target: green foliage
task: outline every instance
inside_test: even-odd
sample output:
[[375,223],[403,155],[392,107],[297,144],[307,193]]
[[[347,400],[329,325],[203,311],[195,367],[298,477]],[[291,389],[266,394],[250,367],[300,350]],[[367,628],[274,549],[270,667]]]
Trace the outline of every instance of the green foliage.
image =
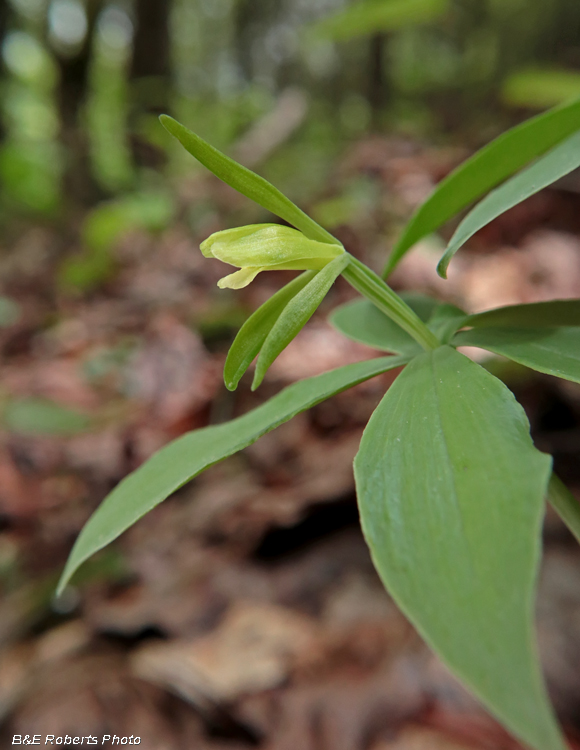
[[132,230],[143,229],[152,232],[160,231],[167,225],[173,216],[175,208],[174,203],[170,196],[164,192],[142,192],[99,205],[88,214],[81,230],[84,252],[79,256],[67,259],[60,268],[60,278],[63,286],[83,290],[91,289],[106,280],[115,269],[112,253],[115,244],[126,234]]
[[550,476],[551,460],[533,447],[525,414],[508,389],[494,377],[448,346],[417,357],[396,380],[367,425],[354,465],[363,528],[375,564],[389,592],[434,649],[518,738],[541,750],[561,750],[564,746],[549,706],[538,667],[532,626],[534,589],[539,556],[544,493]]
[[384,274],[386,278],[414,244],[443,225],[447,221],[489,191],[572,134],[580,128],[580,99],[572,103],[549,111],[523,123],[500,136],[461,165],[439,184],[433,193],[417,211],[405,228],[390,256]]
[[448,344],[456,331],[464,326],[467,316],[464,311],[452,304],[442,304],[437,306],[428,322],[428,326],[442,344]]
[[353,364],[292,385],[258,408],[230,422],[190,432],[169,444],[118,485],[92,516],[78,538],[59,583],[59,593],[80,565],[97,551],[105,546],[180,487],[202,471],[254,442],[260,437],[299,413],[342,391],[377,375],[405,364],[409,358],[401,357],[386,357],[379,359]]
[[575,382],[580,383],[580,329],[576,327],[542,328],[481,328],[458,333],[452,342],[457,346],[475,346],[505,357],[535,370]]
[[568,100],[580,97],[580,75],[577,71],[562,69],[554,69],[531,68],[514,72],[504,81],[501,91],[502,99],[511,106],[538,109],[555,106]]
[[448,266],[453,256],[473,235],[500,215],[569,173],[580,166],[580,133],[576,133],[554,149],[539,159],[526,169],[506,182],[499,188],[492,192],[475,207],[460,224],[449,243],[446,251],[438,266],[438,273],[445,279]]
[[167,115],[163,115],[159,118],[164,127],[181,142],[185,149],[218,177],[236,190],[294,226],[310,239],[333,244],[340,244],[337,240],[296,206],[276,188],[265,180],[220,152],[191,131]]
[[[360,299],[346,304],[335,310],[330,317],[330,321],[337,330],[353,340],[377,349],[400,354],[406,352],[419,353],[421,349],[417,342],[404,330],[368,300]],[[414,310],[422,321],[427,322],[438,305],[435,301],[422,295],[402,294],[401,298]]]
[[229,350],[224,368],[224,381],[227,388],[232,391],[236,389],[241,378],[260,351],[272,328],[289,302],[312,280],[316,272],[308,271],[303,273],[276,293],[247,319],[240,329]]
[[128,141],[127,124],[128,114],[131,98],[126,73],[127,56],[129,52],[128,46],[118,45],[111,47],[100,33],[95,40],[89,73],[89,89],[86,106],[86,128],[89,141],[92,170],[96,180],[105,190],[116,192],[130,187],[136,181]]
[[427,328],[419,316],[379,277],[369,268],[353,257],[350,263],[345,269],[343,274],[345,278],[355,289],[369,300],[380,310],[411,336],[425,350],[436,348],[440,343],[436,336]]
[[497,308],[467,317],[464,322],[464,326],[485,327],[495,326],[504,327],[531,327],[580,326],[580,300],[568,299],[509,306]]
[[270,330],[261,348],[256,367],[252,387],[253,391],[260,385],[269,367],[277,357],[288,345],[300,331],[312,316],[338,277],[344,270],[349,261],[347,254],[343,253],[317,273],[288,303]]
[[[293,225],[303,233],[270,227],[267,238],[284,246],[271,248],[253,226],[227,231],[203,243],[205,254],[239,265],[245,275],[278,267],[267,262],[272,251],[294,261],[311,241],[331,243],[336,250],[315,255],[320,263],[284,287],[245,322],[231,347],[223,375],[228,388],[233,389],[258,354],[253,387],[260,384],[269,366],[310,318],[340,273],[365,299],[344,306],[332,315],[335,327],[356,341],[401,354],[351,365],[290,386],[258,408],[234,420],[188,433],[165,447],[115,488],[87,523],[76,542],[59,584],[60,592],[80,565],[196,474],[249,445],[292,416],[349,387],[388,370],[406,366],[369,420],[354,467],[363,529],[376,566],[388,590],[433,649],[513,735],[535,750],[565,750],[565,745],[552,712],[541,675],[533,627],[534,598],[541,545],[541,526],[545,495],[580,539],[580,506],[551,472],[551,459],[534,448],[524,412],[500,380],[456,351],[461,344],[483,348],[540,371],[580,383],[580,300],[570,300],[511,306],[471,316],[454,306],[416,295],[400,297],[372,270],[344,251],[336,240],[265,180],[224,156],[171,118],[163,117],[163,124],[195,157],[228,184]],[[388,263],[391,270],[415,242],[537,158],[543,157],[482,202],[461,227],[452,250],[470,233],[577,164],[580,101],[521,124],[482,150],[447,178],[411,220]],[[107,247],[122,222],[115,212],[95,234]],[[239,245],[249,238],[254,256],[246,257]]]
[[580,542],[580,505],[576,499],[555,474],[552,474],[548,489],[548,498],[550,503],[573,534],[578,542]]
[[7,430],[11,432],[29,434],[63,436],[75,434],[87,430],[91,423],[88,417],[76,411],[45,399],[35,398],[10,399],[4,406],[0,418],[0,424]]
[[27,210],[41,214],[54,215],[59,209],[61,200],[59,174],[60,168],[58,150],[50,144],[41,144],[9,140],[0,147],[0,181],[4,189],[4,200],[8,199],[12,203],[19,204]]
[[363,0],[320,22],[312,28],[314,32],[328,38],[338,41],[383,32],[389,32],[431,21],[447,12],[450,4],[448,0]]

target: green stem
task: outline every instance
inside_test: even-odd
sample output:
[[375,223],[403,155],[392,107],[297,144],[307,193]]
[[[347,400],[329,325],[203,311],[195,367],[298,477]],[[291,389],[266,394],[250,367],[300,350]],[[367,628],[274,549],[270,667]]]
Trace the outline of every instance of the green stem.
[[361,294],[368,299],[379,309],[395,322],[427,351],[438,348],[441,344],[437,338],[409,306],[375,273],[365,265],[351,255],[350,262],[342,274],[347,281]]
[[555,474],[552,474],[548,488],[548,500],[553,507],[575,537],[580,543],[580,504],[567,488]]

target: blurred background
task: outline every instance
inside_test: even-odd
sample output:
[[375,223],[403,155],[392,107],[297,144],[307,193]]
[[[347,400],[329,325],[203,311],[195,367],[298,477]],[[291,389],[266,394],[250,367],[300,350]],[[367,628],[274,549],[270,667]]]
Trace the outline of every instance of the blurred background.
[[[189,429],[223,421],[254,407],[288,383],[376,354],[343,338],[326,323],[324,315],[353,294],[340,280],[316,316],[273,366],[261,390],[252,395],[246,378],[234,395],[224,389],[220,376],[229,343],[247,315],[293,275],[264,274],[243,292],[218,291],[221,263],[203,259],[198,244],[215,230],[274,219],[212,177],[165,132],[156,118],[164,111],[271,181],[340,238],[349,250],[379,271],[401,227],[438,181],[476,149],[527,116],[580,95],[580,4],[573,0],[129,0],[0,0],[0,742],[9,747],[14,734],[139,735],[146,750],[243,750],[512,750],[518,747],[487,717],[423,645],[376,579],[359,529],[351,464],[366,421],[394,376],[387,374],[317,407],[188,485],[86,565],[59,602],[52,599],[56,581],[81,525],[112,487],[164,444]],[[580,296],[580,182],[574,174],[491,223],[453,262],[448,282],[436,277],[435,266],[453,226],[419,244],[393,276],[393,286],[437,296],[475,311],[504,304]],[[554,701],[571,738],[580,737],[580,562],[574,543],[555,517],[549,513],[538,615],[541,649]],[[472,353],[510,386],[526,408],[538,447],[555,455],[557,471],[574,491],[580,488],[580,392],[576,386]]]

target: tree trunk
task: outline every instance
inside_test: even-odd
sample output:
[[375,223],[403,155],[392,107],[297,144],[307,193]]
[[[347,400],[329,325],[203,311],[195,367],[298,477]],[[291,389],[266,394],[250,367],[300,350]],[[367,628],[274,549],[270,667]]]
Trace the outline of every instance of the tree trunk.
[[170,0],[136,0],[135,12],[136,16],[136,22],[132,61],[130,75],[133,81],[152,77],[163,79],[157,87],[152,101],[145,104],[155,110],[160,106],[166,106],[166,102],[154,101],[160,97],[168,99],[168,86],[170,75],[170,51],[169,20],[171,5]]
[[60,70],[59,105],[62,127],[62,139],[66,148],[72,154],[64,176],[64,189],[67,197],[84,205],[91,205],[102,197],[102,192],[94,180],[91,172],[87,137],[81,125],[79,116],[88,91],[89,73],[95,22],[101,6],[101,0],[92,0],[86,4],[87,20],[87,32],[81,49],[73,57],[59,56],[58,61]]

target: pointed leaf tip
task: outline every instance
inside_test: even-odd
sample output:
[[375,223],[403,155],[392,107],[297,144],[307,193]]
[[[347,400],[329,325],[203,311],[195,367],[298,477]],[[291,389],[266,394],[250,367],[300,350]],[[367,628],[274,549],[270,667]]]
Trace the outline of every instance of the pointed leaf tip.
[[430,196],[419,208],[408,223],[389,257],[383,276],[385,278],[392,272],[406,253],[420,240],[437,229],[471,203],[480,198],[537,158],[550,150],[578,130],[580,111],[580,98],[572,102],[545,112],[507,131],[476,153],[441,181]]
[[307,285],[290,300],[268,334],[261,349],[256,366],[252,387],[253,391],[260,385],[268,369],[278,356],[295,337],[312,316],[338,277],[350,262],[350,257],[346,252],[329,263],[312,278]]
[[554,183],[580,166],[580,132],[576,132],[557,146],[536,160],[531,165],[508,180],[501,186],[490,193],[468,213],[456,230],[437,268],[440,277],[447,278],[447,268],[454,255],[480,230],[502,214]]
[[207,427],[188,433],[168,444],[119,484],[102,503],[84,527],[75,544],[59,581],[57,592],[62,593],[72,576],[84,561],[115,539],[144,515],[192,478],[207,468],[256,441],[259,437],[287,421],[294,416],[339,392],[384,372],[405,365],[410,357],[398,357],[385,357],[357,363],[293,384],[256,409],[227,423]]
[[224,154],[173,118],[167,115],[160,115],[160,122],[170,134],[177,138],[185,149],[211,172],[228,185],[267,210],[283,219],[298,229],[310,239],[333,245],[342,245],[339,241],[304,212],[268,181]]
[[240,329],[229,350],[224,368],[224,381],[228,390],[234,391],[253,360],[259,353],[271,329],[290,300],[309,283],[316,273],[315,271],[306,271],[278,291],[249,317]]

